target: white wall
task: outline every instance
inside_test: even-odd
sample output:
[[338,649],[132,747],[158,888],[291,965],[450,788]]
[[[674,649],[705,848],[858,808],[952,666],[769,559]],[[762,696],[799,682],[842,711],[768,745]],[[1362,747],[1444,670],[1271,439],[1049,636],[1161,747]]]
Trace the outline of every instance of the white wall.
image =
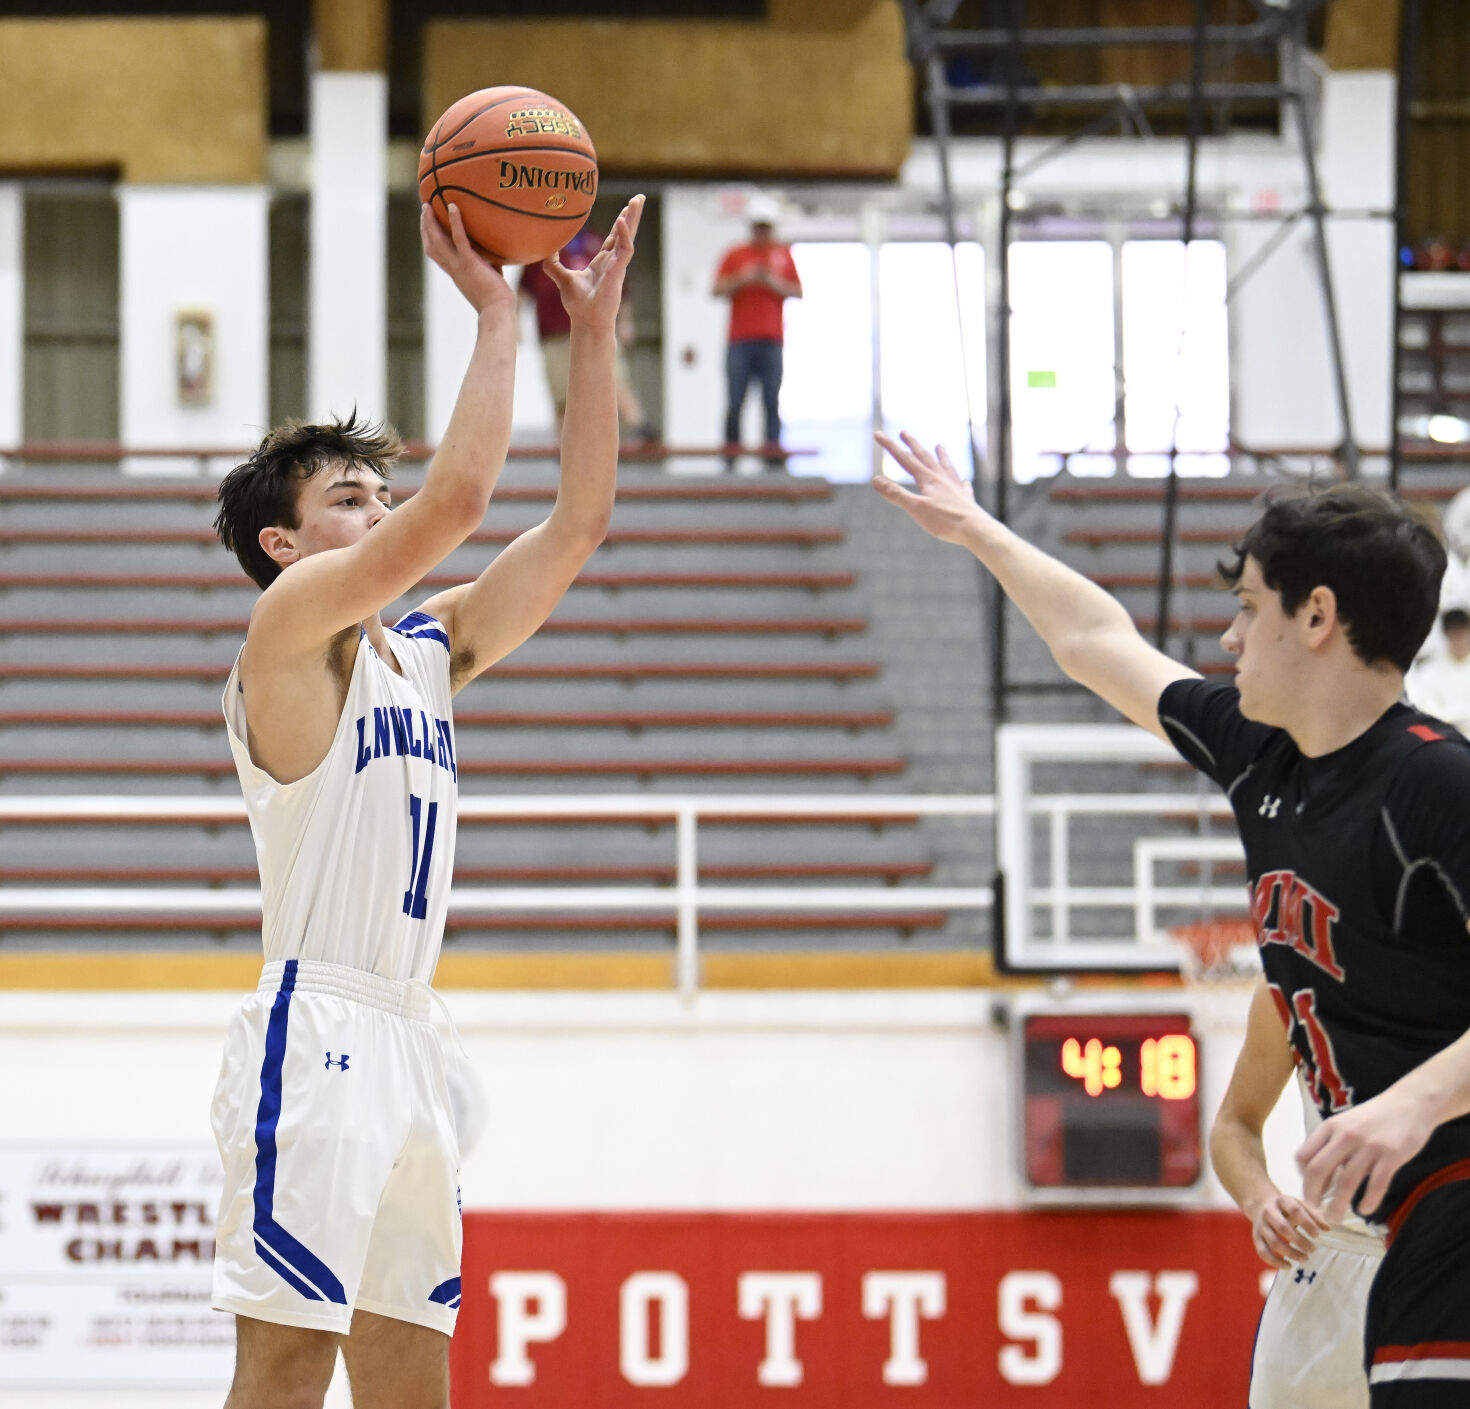
[[[1383,448],[1389,444],[1392,402],[1394,233],[1390,221],[1338,219],[1329,223],[1328,242],[1340,306],[1350,400],[1359,444]],[[1321,178],[1327,205],[1343,209],[1389,210],[1394,200],[1396,108],[1396,79],[1387,72],[1327,74],[1323,93]]]
[[[124,185],[120,187],[120,437],[127,447],[238,447],[255,444],[266,426],[268,411],[268,190],[255,187],[165,187]],[[179,399],[177,384],[177,313],[198,308],[212,315],[214,338],[213,392],[208,404],[190,406]],[[196,462],[141,459],[124,469],[194,471]]]
[[312,75],[310,121],[312,146],[308,321],[308,403],[313,419],[347,415],[355,405],[368,419],[379,420],[387,415],[387,75],[372,73],[317,72]]
[[[465,1207],[571,1209],[973,1209],[1016,1205],[1021,1197],[1009,1102],[1011,1076],[1005,1034],[992,1020],[996,994],[983,991],[814,993],[703,993],[688,1007],[672,994],[500,993],[449,991],[447,1000],[488,1103],[488,1133],[464,1161]],[[5,1140],[211,1140],[208,1115],[223,1034],[239,996],[220,993],[0,994],[0,1070],[28,1072],[26,1081],[0,1083],[0,1130]],[[1243,1000],[1231,992],[1193,999],[1203,1054],[1202,1101],[1211,1112],[1221,1096],[1243,1031]],[[1288,1127],[1272,1149],[1288,1179],[1293,1134]],[[1200,1197],[1209,1203],[1224,1197],[1211,1184]]]
[[[1015,1206],[1020,1197],[1009,1047],[993,1007],[1016,996],[988,992],[704,993],[688,1007],[672,994],[450,992],[445,995],[486,1098],[487,1132],[465,1160],[462,1181],[465,1209],[656,1210],[960,1210]],[[234,993],[14,993],[0,994],[0,1069],[26,1078],[0,1083],[0,1138],[7,1142],[211,1141],[208,1114],[225,1027],[240,998]],[[1201,1098],[1207,1121],[1220,1099],[1243,1034],[1244,998],[1238,991],[1181,995],[1193,1008],[1202,1055]],[[219,1390],[30,1390],[6,1391],[7,1409],[215,1409]],[[1302,1137],[1296,1093],[1291,1087],[1267,1128],[1267,1152],[1282,1187],[1296,1187],[1291,1155]],[[348,1394],[340,1374],[328,1399],[329,1409],[345,1409]],[[1224,1195],[1208,1180],[1192,1202],[1220,1205]],[[1141,995],[1175,1009],[1181,994]]]
[[[425,259],[424,307],[426,440],[437,444],[448,424],[475,341],[476,320],[472,309],[442,270]],[[520,308],[516,375],[512,413],[512,440],[546,445],[555,441],[555,415],[539,344],[534,309],[527,300]],[[513,266],[505,271],[510,283],[518,285],[521,270]]]
[[[718,261],[726,249],[748,238],[749,227],[742,213],[732,213],[721,197],[728,188],[693,183],[668,189],[663,196],[663,270],[665,442],[675,445],[713,447],[722,443],[726,396],[724,363],[729,311],[728,301],[710,293]],[[752,392],[747,410],[751,417],[758,417],[757,398]],[[747,435],[749,443],[760,443],[762,431]],[[783,227],[778,236],[790,240],[790,231]]]
[[0,182],[0,447],[14,446],[21,441],[23,426],[23,342],[24,338],[23,277],[24,237],[22,190],[17,183]]
[[[434,263],[425,260],[424,303],[425,437],[431,444],[440,441],[448,424],[475,341],[476,325],[474,313],[447,276]],[[520,373],[518,354],[518,382]]]

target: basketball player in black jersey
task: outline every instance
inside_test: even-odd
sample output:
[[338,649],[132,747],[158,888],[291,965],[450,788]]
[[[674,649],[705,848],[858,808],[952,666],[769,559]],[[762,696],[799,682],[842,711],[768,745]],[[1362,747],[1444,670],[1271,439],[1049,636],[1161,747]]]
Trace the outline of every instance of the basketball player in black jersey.
[[1135,722],[1166,739],[1227,792],[1240,827],[1264,972],[1323,1122],[1299,1151],[1304,1198],[1336,1223],[1351,1208],[1388,1229],[1389,1246],[1369,1300],[1365,1358],[1374,1409],[1461,1409],[1470,1402],[1470,1034],[1470,745],[1450,727],[1402,704],[1404,673],[1432,626],[1446,554],[1432,531],[1394,500],[1356,485],[1272,503],[1247,533],[1226,573],[1239,609],[1222,642],[1235,659],[1234,682],[1209,682],[1150,647],[1116,599],[983,513],[945,455],[879,434],[878,441],[915,480],[912,490],[880,475],[874,488],[933,536],[969,548],[1038,631],[1063,670]]

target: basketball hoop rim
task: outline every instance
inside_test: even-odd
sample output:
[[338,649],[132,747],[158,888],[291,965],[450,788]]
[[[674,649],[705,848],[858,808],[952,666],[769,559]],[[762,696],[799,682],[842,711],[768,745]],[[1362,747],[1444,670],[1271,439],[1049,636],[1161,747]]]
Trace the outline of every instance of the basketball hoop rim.
[[1184,923],[1169,927],[1167,934],[1180,949],[1180,975],[1185,984],[1200,987],[1214,987],[1254,983],[1260,972],[1255,925],[1247,915]]

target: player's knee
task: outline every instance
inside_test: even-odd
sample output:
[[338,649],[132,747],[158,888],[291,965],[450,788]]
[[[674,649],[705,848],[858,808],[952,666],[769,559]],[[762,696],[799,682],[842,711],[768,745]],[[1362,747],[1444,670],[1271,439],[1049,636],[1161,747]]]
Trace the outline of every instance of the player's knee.
[[325,1333],[244,1323],[244,1317],[237,1324],[237,1362],[233,1381],[225,1409],[320,1409],[335,1367],[337,1350],[336,1339]]
[[289,1369],[283,1368],[267,1381],[253,1376],[242,1381],[238,1373],[225,1404],[225,1409],[322,1409],[327,1387],[317,1376],[305,1374],[293,1375]]
[[379,1368],[372,1374],[358,1373],[352,1377],[352,1396],[354,1409],[449,1409],[447,1373],[441,1373],[438,1366],[406,1364],[389,1370]]
[[386,1387],[380,1384],[365,1392],[355,1387],[353,1391],[353,1409],[450,1409],[447,1391],[415,1386]]
[[238,1374],[226,1400],[224,1409],[322,1409],[327,1386],[308,1379],[295,1379],[287,1371],[280,1371],[277,1378],[265,1380],[255,1376],[242,1377]]

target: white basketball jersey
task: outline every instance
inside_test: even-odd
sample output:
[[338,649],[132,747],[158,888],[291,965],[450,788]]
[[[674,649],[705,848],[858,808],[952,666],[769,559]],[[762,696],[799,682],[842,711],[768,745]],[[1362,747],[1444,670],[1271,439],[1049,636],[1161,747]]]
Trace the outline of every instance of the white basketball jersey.
[[326,757],[308,776],[286,785],[277,782],[250,759],[238,655],[225,689],[223,707],[258,858],[262,892],[262,935],[266,962],[305,958],[355,968],[396,980],[430,980],[437,963],[449,898],[457,820],[457,769],[452,719],[448,636],[440,621],[415,611],[391,628],[390,641],[401,676],[380,658],[364,634],[361,639],[340,720]]

